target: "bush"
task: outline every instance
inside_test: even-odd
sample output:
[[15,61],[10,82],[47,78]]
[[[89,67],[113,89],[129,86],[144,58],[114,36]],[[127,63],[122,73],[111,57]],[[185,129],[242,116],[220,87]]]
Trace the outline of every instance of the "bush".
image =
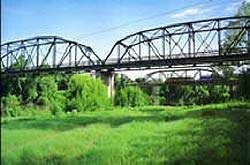
[[67,100],[65,96],[67,94],[63,91],[58,91],[57,83],[55,78],[51,76],[42,76],[44,77],[39,77],[38,86],[39,91],[38,94],[37,104],[39,105],[43,105],[48,106],[49,109],[52,114],[55,115],[59,112],[63,112],[65,109]]
[[25,106],[21,107],[24,109],[21,111],[21,115],[19,116],[27,116],[34,117],[39,110],[39,107],[32,103],[28,103],[30,104],[25,104]]
[[49,100],[46,96],[40,96],[37,100],[37,104],[40,105],[49,105],[50,101]]
[[228,86],[218,85],[211,86],[209,87],[205,85],[190,86],[188,85],[165,85],[161,87],[160,96],[164,97],[164,101],[160,104],[202,104],[215,103],[228,101],[230,99],[229,88]]
[[37,90],[37,82],[35,78],[35,77],[27,75],[27,78],[24,78],[24,79],[21,84],[22,91],[21,96],[22,94],[22,101],[25,103],[33,103],[35,99],[36,99],[38,95]]
[[57,91],[53,96],[52,100],[51,98],[50,106],[50,110],[53,116],[54,115],[55,115],[59,113],[64,111],[66,107],[67,100],[65,96],[65,92],[63,91]]
[[3,115],[6,115],[11,117],[15,117],[20,115],[21,113],[20,101],[18,97],[14,95],[7,95],[7,96],[2,98],[3,108]]
[[55,115],[61,112],[62,112],[62,107],[61,109],[60,105],[55,102],[52,102],[50,105],[50,111],[52,115]]
[[195,95],[194,102],[197,104],[205,104],[209,103],[210,98],[210,94],[207,86],[206,86],[198,85],[200,86],[196,86],[195,89]]
[[228,86],[216,85],[214,86],[213,86],[210,92],[210,102],[214,103],[223,102],[227,101],[230,97],[229,91],[229,87]]
[[80,111],[85,111],[90,110],[90,111],[102,108],[104,108],[110,105],[110,99],[108,98],[107,91],[106,87],[100,79],[95,79],[87,75],[81,74],[77,74],[79,75],[73,75],[70,79],[69,81],[67,93],[69,101],[67,109],[71,112],[74,108],[75,109],[79,112]]
[[185,103],[188,104],[194,104],[194,91],[192,87],[188,85],[165,85],[161,87],[160,94],[164,99],[162,100],[162,104],[166,105],[167,104],[181,104],[181,105]]
[[38,79],[38,96],[37,103],[40,105],[49,105],[50,103],[54,98],[54,96],[58,89],[57,90],[57,85],[55,81],[55,78],[51,76],[43,76]]
[[116,94],[115,97],[115,103],[116,105],[125,106],[133,106],[131,107],[138,106],[142,106],[148,104],[149,100],[149,99],[148,95],[143,92],[140,88],[136,87],[129,86],[119,90]]
[[185,85],[181,87],[181,95],[182,93],[181,97],[181,101],[180,102],[182,106],[184,103],[189,104],[195,104],[195,98],[194,100],[195,92],[192,86],[186,85]]

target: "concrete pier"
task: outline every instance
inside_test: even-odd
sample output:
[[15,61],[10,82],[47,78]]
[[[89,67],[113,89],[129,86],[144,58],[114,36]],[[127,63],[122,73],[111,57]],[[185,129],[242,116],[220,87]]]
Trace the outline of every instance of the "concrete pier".
[[114,94],[114,74],[115,76],[114,72],[110,71],[99,71],[101,72],[96,72],[96,77],[100,78],[104,83],[107,87],[107,89],[108,97],[112,97]]

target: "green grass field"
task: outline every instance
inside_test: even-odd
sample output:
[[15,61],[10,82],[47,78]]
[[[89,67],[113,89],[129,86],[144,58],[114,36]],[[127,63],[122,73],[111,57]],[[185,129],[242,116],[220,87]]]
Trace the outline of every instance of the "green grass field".
[[1,160],[3,164],[68,164],[72,165],[77,164],[154,164],[250,164],[250,103],[234,102],[230,103],[218,104],[203,106],[177,107],[149,107],[127,108],[115,108],[111,110],[95,112],[89,112],[78,114],[68,114],[54,117],[47,115],[41,116],[41,115],[12,119],[8,119],[2,120],[2,133],[1,140],[2,146],[1,150],[2,156]]

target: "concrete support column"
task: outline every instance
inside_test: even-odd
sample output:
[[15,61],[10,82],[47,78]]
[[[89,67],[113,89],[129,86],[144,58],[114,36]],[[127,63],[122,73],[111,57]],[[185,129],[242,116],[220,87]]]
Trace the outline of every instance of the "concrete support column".
[[107,89],[108,97],[112,97],[114,94],[114,74],[115,76],[114,72],[110,71],[105,71],[107,72],[101,71],[100,72],[96,72],[96,77],[102,78],[101,79],[107,87]]

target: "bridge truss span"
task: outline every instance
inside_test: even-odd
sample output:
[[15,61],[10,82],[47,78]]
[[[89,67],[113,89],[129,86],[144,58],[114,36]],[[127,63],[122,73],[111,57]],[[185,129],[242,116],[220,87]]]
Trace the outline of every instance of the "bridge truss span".
[[141,31],[128,36],[116,42],[111,51],[105,60],[105,64],[114,64],[119,68],[130,66],[131,67],[137,67],[141,65],[146,66],[169,66],[190,64],[203,63],[217,62],[249,60],[249,51],[250,31],[250,19],[249,15],[244,17],[232,17],[204,20],[193,22],[189,22],[171,25],[148,30]]
[[201,79],[205,80],[204,78],[208,79],[211,78],[212,75],[215,74],[219,77],[217,78],[222,78],[222,76],[212,68],[181,68],[177,69],[172,69],[160,70],[147,74],[145,78],[146,82],[153,83],[159,82],[174,81],[187,81],[192,80],[190,81],[197,80],[201,80]]
[[193,68],[181,68],[158,70],[147,74],[143,80],[142,82],[132,83],[132,85],[137,85],[141,86],[148,85],[162,85],[166,84],[173,85],[203,85],[207,84],[228,85],[235,85],[238,83],[237,79],[227,79],[216,69],[212,67],[195,67]]
[[40,71],[57,70],[65,68],[75,68],[81,66],[90,66],[101,65],[102,61],[94,52],[91,47],[80,44],[74,41],[67,40],[59,37],[53,36],[42,36],[38,37],[10,42],[1,45],[1,72],[7,72],[14,73],[19,72]]

